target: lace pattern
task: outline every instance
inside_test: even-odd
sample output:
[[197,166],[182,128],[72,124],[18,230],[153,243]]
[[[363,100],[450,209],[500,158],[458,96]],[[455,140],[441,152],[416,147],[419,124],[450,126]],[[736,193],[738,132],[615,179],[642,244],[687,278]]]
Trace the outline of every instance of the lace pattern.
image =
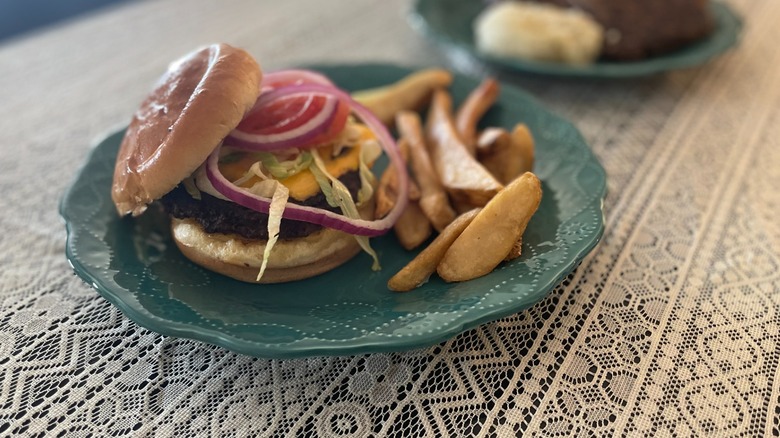
[[[68,131],[35,129],[46,114],[20,112],[30,95],[10,91],[26,75],[52,85],[57,72],[42,67],[24,72],[0,62],[0,96],[10,96],[0,108],[0,145],[20,145],[17,153],[4,153],[0,163],[1,210],[0,257],[0,436],[406,436],[767,436],[780,434],[780,317],[780,142],[780,80],[777,73],[780,3],[744,0],[729,3],[748,21],[740,48],[703,67],[630,83],[585,83],[520,79],[539,99],[578,125],[608,172],[607,229],[601,244],[549,296],[527,311],[484,325],[429,348],[398,353],[285,360],[254,359],[194,341],[164,337],[138,327],[73,275],[63,255],[64,234],[55,209],[63,188],[86,154],[84,146],[111,122],[120,121],[134,102],[132,96]],[[96,112],[76,78],[71,86],[52,92],[62,106],[56,114]],[[41,41],[33,40],[0,49],[4,61]],[[194,29],[171,35],[173,44],[189,47]],[[175,16],[163,3],[144,6],[164,19]],[[131,81],[122,72],[105,86],[117,91]],[[18,65],[46,66],[36,51]],[[119,63],[110,64],[90,77],[108,77]],[[382,36],[390,32],[389,24],[375,25]],[[382,4],[366,2],[355,14]],[[100,53],[105,42],[95,42],[92,50]],[[85,41],[93,27],[83,27]],[[214,12],[225,26],[229,19]]]

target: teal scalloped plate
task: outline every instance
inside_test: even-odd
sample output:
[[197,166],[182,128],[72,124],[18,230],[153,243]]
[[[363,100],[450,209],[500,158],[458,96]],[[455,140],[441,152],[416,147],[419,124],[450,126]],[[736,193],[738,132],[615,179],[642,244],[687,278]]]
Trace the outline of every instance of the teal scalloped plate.
[[[602,200],[605,193],[605,172],[573,125],[549,112],[521,90],[504,85],[500,99],[484,118],[485,125],[512,127],[518,120],[528,124],[537,141],[537,162],[535,170],[543,182],[544,197],[523,238],[523,256],[501,266],[485,277],[452,285],[435,278],[410,293],[393,293],[386,288],[387,279],[415,255],[402,249],[392,235],[371,240],[384,266],[380,272],[372,272],[370,258],[364,253],[331,272],[307,280],[277,285],[250,285],[204,270],[185,259],[172,244],[164,215],[152,208],[139,218],[118,218],[109,195],[114,163],[123,132],[117,132],[98,143],[61,202],[60,211],[68,230],[66,254],[76,273],[136,323],[161,334],[199,340],[248,355],[271,358],[285,358],[322,355],[346,355],[417,348],[441,342],[465,330],[523,310],[542,299],[595,246],[603,232]],[[354,90],[386,84],[410,73],[411,69],[390,65],[317,66],[345,89]],[[478,81],[457,75],[451,88],[455,101],[462,100]]]
[[612,62],[600,61],[587,66],[571,66],[563,64],[538,62],[495,57],[483,54],[476,49],[472,29],[472,22],[486,5],[482,0],[416,0],[410,19],[411,24],[424,35],[444,47],[457,53],[506,70],[556,76],[603,78],[621,78],[643,76],[700,65],[723,53],[737,43],[742,27],[741,19],[725,4],[717,2],[711,2],[711,9],[716,25],[714,32],[704,39],[668,54],[640,61],[628,62]]

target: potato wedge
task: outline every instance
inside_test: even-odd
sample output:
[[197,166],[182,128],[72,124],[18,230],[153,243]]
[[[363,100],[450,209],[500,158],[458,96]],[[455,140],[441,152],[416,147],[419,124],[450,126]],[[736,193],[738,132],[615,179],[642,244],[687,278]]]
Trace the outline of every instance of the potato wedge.
[[[392,166],[388,166],[384,171],[381,176],[376,190],[375,217],[378,218],[384,217],[392,208],[397,200],[398,188],[398,176],[395,170]],[[412,180],[409,181],[408,200],[417,201],[420,197],[420,191],[418,185]],[[409,148],[407,142],[402,139],[398,143],[399,148],[403,159],[408,163],[409,157]]]
[[422,210],[431,222],[436,230],[440,232],[455,219],[456,214],[449,202],[448,196],[437,175],[430,160],[425,142],[422,126],[419,115],[415,112],[409,111],[401,111],[396,116],[396,126],[400,134],[408,145],[409,149],[410,162],[413,175],[419,186],[420,192],[420,199],[419,203]]
[[458,110],[455,120],[456,127],[464,144],[472,155],[474,155],[477,141],[477,127],[480,120],[497,99],[500,91],[499,82],[492,78],[487,78],[476,88],[470,93]]
[[410,201],[402,214],[394,226],[394,231],[402,246],[407,250],[411,250],[417,247],[427,240],[432,235],[432,227],[430,222],[421,209],[418,202]]
[[456,216],[462,214],[475,208],[481,208],[483,205],[475,205],[470,203],[466,200],[453,200],[452,205],[456,212]]
[[409,291],[419,286],[425,282],[436,269],[447,250],[450,246],[466,228],[478,214],[479,208],[460,215],[451,223],[424,249],[411,261],[388,281],[388,288],[394,291]]
[[438,275],[447,282],[466,281],[488,274],[505,259],[525,230],[530,219],[539,207],[542,194],[540,180],[533,174],[528,172],[516,179],[495,196],[480,212],[448,249],[437,268]]
[[500,128],[492,128],[484,130],[478,141],[477,154],[478,159],[494,176],[500,183],[507,184],[521,174],[532,170],[534,149],[533,139],[527,127],[523,124],[517,124],[511,134]]
[[522,235],[513,245],[509,253],[505,258],[504,260],[506,261],[510,261],[520,257],[522,254]]
[[[381,218],[388,214],[395,204],[398,196],[398,184],[397,175],[392,168],[388,168],[382,173],[375,197],[375,218]],[[420,199],[420,190],[416,183],[410,178],[408,190],[408,200],[418,202]]]
[[496,127],[488,127],[478,134],[476,149],[477,154],[486,154],[491,152],[495,146],[497,142],[507,141],[509,134],[504,128]]
[[522,157],[523,165],[520,170],[520,174],[527,172],[533,172],[535,156],[535,142],[529,128],[524,124],[520,123],[515,126],[511,134],[512,146],[518,155]]
[[434,90],[440,88],[444,88],[450,85],[452,81],[452,74],[446,70],[433,68],[417,71],[392,84],[386,86],[359,91],[352,94],[353,98],[373,112],[385,125],[390,126],[394,123],[396,113],[402,110],[420,110],[429,100]]
[[521,158],[512,153],[511,138],[511,134],[502,128],[491,127],[481,133],[477,143],[476,152],[478,161],[499,181],[506,184],[507,180],[507,175],[517,170],[521,164]]
[[496,180],[488,170],[483,167],[467,149],[456,130],[452,118],[452,98],[445,90],[436,90],[429,111],[426,128],[426,136],[431,160],[442,184],[454,201],[476,206],[484,205],[504,186]]

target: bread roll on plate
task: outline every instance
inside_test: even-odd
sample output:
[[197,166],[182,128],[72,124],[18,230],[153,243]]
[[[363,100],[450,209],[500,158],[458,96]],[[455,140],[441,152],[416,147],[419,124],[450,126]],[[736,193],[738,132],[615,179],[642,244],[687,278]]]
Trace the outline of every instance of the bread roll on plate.
[[477,18],[474,24],[475,41],[479,51],[485,54],[497,57],[549,62],[557,62],[575,65],[585,65],[593,62],[599,57],[604,37],[604,29],[587,14],[576,9],[564,8],[553,5],[522,2],[504,2],[488,6]]

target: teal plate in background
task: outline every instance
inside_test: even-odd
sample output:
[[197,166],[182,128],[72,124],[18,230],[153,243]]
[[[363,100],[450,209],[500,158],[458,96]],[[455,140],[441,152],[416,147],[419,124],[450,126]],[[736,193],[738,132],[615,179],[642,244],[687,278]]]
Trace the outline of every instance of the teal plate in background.
[[[520,120],[529,126],[537,142],[536,172],[543,182],[543,201],[524,234],[522,256],[479,279],[451,285],[436,278],[408,294],[388,291],[386,281],[415,255],[402,249],[392,234],[371,240],[384,268],[379,272],[372,272],[370,257],[362,253],[339,268],[315,278],[278,285],[250,285],[205,270],[184,259],[170,239],[166,216],[153,207],[139,218],[119,218],[109,195],[115,158],[123,133],[119,131],[98,143],[61,202],[60,211],[68,230],[66,254],[76,273],[136,323],[161,334],[196,339],[248,355],[271,358],[285,358],[322,355],[347,355],[418,348],[441,342],[465,330],[526,309],[543,298],[595,246],[603,232],[602,202],[605,192],[605,172],[573,125],[547,111],[523,91],[505,85],[497,104],[485,115],[485,125],[511,127]],[[351,65],[316,67],[348,91],[369,88],[397,80],[413,70],[391,65]],[[478,81],[457,75],[451,89],[456,102],[462,100]]]
[[483,0],[416,0],[410,20],[413,26],[426,36],[444,47],[466,56],[506,70],[556,76],[603,78],[637,77],[700,65],[724,52],[737,43],[742,27],[741,19],[726,5],[718,2],[711,2],[711,9],[715,22],[715,29],[708,37],[671,53],[639,61],[627,62],[616,62],[600,61],[587,66],[572,66],[564,64],[539,62],[494,57],[480,53],[476,48],[472,29],[474,20],[485,7]]

